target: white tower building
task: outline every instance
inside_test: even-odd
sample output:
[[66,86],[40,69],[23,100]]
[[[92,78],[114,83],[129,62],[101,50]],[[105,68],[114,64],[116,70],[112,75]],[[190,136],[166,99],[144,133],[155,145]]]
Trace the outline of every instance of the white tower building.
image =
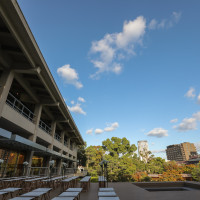
[[140,140],[142,141],[138,141],[138,154],[140,158],[141,161],[147,162],[148,156],[149,156],[148,153],[149,152],[148,143],[146,140]]

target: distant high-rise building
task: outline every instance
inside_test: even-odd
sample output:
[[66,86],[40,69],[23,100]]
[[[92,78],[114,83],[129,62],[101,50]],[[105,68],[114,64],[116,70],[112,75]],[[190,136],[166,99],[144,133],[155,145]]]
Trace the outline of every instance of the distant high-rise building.
[[189,160],[190,156],[192,155],[196,155],[197,153],[195,145],[193,143],[185,142],[184,143],[171,145],[167,146],[166,155],[167,153],[167,158],[168,160],[183,161]]
[[142,141],[138,141],[138,152],[140,159],[141,160],[147,162],[148,157],[149,155],[148,156],[149,152],[148,143],[146,140],[140,140]]

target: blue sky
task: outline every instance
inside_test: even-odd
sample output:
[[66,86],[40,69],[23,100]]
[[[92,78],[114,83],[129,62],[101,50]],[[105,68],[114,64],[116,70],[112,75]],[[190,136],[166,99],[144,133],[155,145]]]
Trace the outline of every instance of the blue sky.
[[[200,146],[200,132],[199,128],[200,114],[200,87],[199,83],[200,65],[199,49],[200,45],[199,37],[200,33],[200,4],[198,0],[189,1],[129,0],[124,1],[114,0],[103,0],[99,1],[89,0],[83,1],[79,0],[71,1],[62,0],[58,1],[52,0],[17,0],[20,6],[54,78],[65,100],[84,139],[88,145],[100,145],[103,140],[114,136],[128,138],[132,144],[137,144],[137,140],[148,140],[150,151],[159,152],[165,149],[167,145],[185,142],[192,142]],[[165,153],[157,153],[154,155],[165,157]]]

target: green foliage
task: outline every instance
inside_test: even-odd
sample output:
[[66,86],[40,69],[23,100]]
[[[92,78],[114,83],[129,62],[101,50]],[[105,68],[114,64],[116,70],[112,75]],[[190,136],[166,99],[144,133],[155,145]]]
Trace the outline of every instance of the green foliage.
[[195,167],[197,168],[193,168],[191,172],[191,174],[194,180],[199,181],[200,183],[200,163]]
[[82,145],[78,146],[77,158],[79,161],[79,165],[81,165],[85,167],[86,165],[87,158],[86,155],[86,150],[85,152],[86,146],[86,141],[84,145]]
[[148,173],[155,174],[162,174],[164,170],[164,167],[165,159],[159,158],[161,157],[155,157],[157,158],[152,158],[147,164],[146,168],[148,172]]
[[108,152],[109,152],[110,157],[111,156],[120,156],[120,154],[123,155],[132,155],[137,149],[135,145],[130,145],[130,143],[125,137],[121,139],[122,138],[112,137],[110,141],[110,139],[108,139],[102,142],[104,150]]
[[98,182],[98,177],[91,177],[91,182]]
[[130,145],[130,143],[126,138],[122,138],[112,137],[110,141],[110,139],[108,139],[102,142],[104,150],[108,153],[105,155],[105,159],[109,161],[108,166],[109,181],[129,181],[132,179],[132,175],[136,170],[136,166],[133,161],[133,152],[137,149],[135,145]]
[[102,161],[104,154],[105,156],[105,152],[101,146],[90,146],[86,148],[86,152],[87,162],[86,167],[87,165],[88,173],[92,176],[98,176],[101,169],[100,170],[100,165],[98,164]]
[[150,182],[151,181],[151,177],[147,176],[143,178],[142,181],[143,182]]

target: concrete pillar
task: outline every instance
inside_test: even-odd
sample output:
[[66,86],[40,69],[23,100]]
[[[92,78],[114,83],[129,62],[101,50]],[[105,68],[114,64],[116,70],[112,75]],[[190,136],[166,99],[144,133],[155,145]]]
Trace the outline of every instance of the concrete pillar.
[[26,176],[32,175],[31,174],[31,169],[30,171],[32,163],[32,159],[34,152],[35,151],[26,151],[26,153],[24,161],[25,163],[25,161],[29,163],[27,167]]
[[49,168],[48,170],[49,166],[49,161],[53,160],[52,159],[52,156],[46,156],[44,160],[43,161],[43,167],[47,167],[47,169],[45,171],[45,176],[49,176]]
[[13,81],[14,76],[14,72],[9,70],[5,70],[1,76],[0,79],[0,118],[2,115],[2,111],[4,106],[9,92]]
[[42,110],[42,106],[41,104],[37,104],[36,103],[34,112],[34,116],[33,120],[35,124],[35,128],[34,135],[30,136],[29,139],[34,142],[36,142],[37,135],[39,126],[39,122],[41,117]]
[[67,140],[68,144],[68,148],[70,149],[70,143],[71,141],[69,137],[68,138],[68,142]]
[[57,159],[57,175],[60,175],[61,174],[62,160],[63,159]]
[[56,128],[56,121],[53,121],[51,124],[51,129],[52,141],[50,145],[49,146],[50,149],[53,149],[54,139],[55,132]]

